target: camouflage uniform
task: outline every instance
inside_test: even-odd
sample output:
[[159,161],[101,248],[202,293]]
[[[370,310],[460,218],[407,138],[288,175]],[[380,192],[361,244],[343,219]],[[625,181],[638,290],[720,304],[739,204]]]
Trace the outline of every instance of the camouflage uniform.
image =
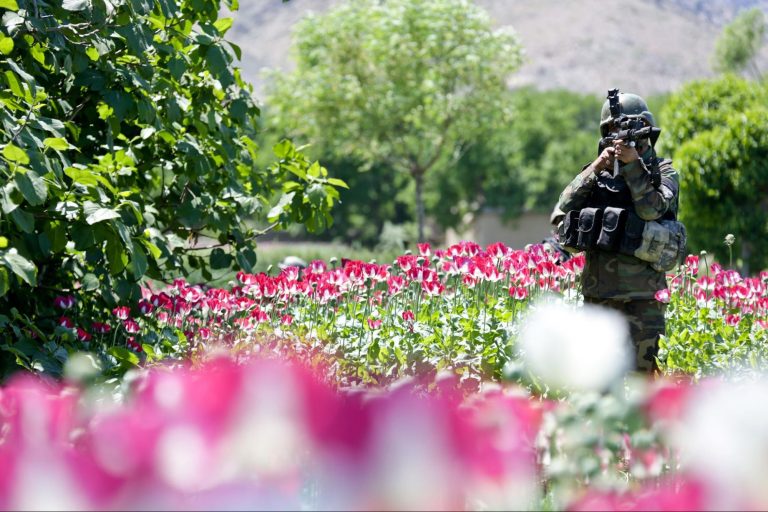
[[[586,262],[582,276],[582,290],[586,303],[598,304],[622,312],[628,319],[631,335],[636,351],[636,370],[651,372],[655,370],[659,336],[665,332],[664,305],[654,299],[656,291],[667,287],[665,274],[655,270],[646,262],[632,256],[596,249],[586,251]],[[563,212],[594,206],[617,206],[631,209],[645,221],[676,217],[678,206],[678,173],[673,169],[669,160],[659,160],[661,182],[658,187],[654,187],[649,169],[652,156],[650,149],[640,160],[620,166],[617,176],[613,176],[613,169],[602,171],[596,176],[591,164],[585,167],[579,175],[569,184],[560,196],[557,208]]]

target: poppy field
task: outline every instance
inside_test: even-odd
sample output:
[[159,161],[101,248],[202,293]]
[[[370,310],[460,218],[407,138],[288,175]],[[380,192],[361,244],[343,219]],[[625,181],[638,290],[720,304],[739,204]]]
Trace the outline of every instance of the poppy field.
[[[0,418],[6,442],[0,444],[4,508],[77,508],[110,509],[163,508],[526,509],[615,510],[760,508],[768,504],[761,482],[768,472],[753,443],[768,445],[768,417],[757,407],[768,386],[759,374],[766,358],[768,273],[749,278],[691,255],[656,298],[667,304],[668,328],[659,353],[663,377],[651,380],[628,372],[627,327],[614,315],[582,305],[578,282],[584,256],[562,262],[541,244],[517,250],[498,243],[485,248],[462,242],[441,251],[420,244],[418,254],[403,254],[390,264],[355,261],[311,262],[307,268],[285,267],[274,275],[238,273],[229,290],[177,282],[165,287],[147,286],[139,303],[117,306],[109,317],[85,326],[78,321],[88,302],[75,295],[59,296],[54,306],[62,312],[55,332],[44,335],[69,355],[62,382],[53,383],[26,375],[12,379],[0,392]],[[35,493],[31,475],[43,474],[53,492]]]

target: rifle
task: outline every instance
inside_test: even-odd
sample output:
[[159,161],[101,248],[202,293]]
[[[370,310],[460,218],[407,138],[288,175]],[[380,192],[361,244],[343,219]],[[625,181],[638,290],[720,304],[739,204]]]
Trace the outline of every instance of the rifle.
[[[650,139],[653,144],[659,137],[661,129],[651,126],[646,126],[643,120],[630,117],[623,113],[619,97],[619,88],[608,90],[607,100],[608,99],[612,125],[618,130],[600,139],[599,144],[599,154],[616,140],[623,140],[630,146],[634,147],[637,141],[645,139]],[[618,160],[614,160],[614,173],[618,172]]]

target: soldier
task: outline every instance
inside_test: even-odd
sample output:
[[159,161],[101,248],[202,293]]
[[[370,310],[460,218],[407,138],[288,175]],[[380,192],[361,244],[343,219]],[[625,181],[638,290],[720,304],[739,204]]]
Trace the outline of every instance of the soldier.
[[[671,161],[658,159],[649,139],[636,141],[635,147],[622,140],[615,140],[601,151],[597,159],[583,168],[562,193],[553,215],[555,224],[563,219],[565,212],[591,207],[598,208],[614,207],[626,210],[642,225],[649,221],[667,219],[676,220],[678,205],[678,173],[671,167]],[[654,298],[656,292],[667,287],[665,273],[652,267],[650,263],[630,254],[595,247],[586,250],[586,261],[582,276],[582,289],[585,303],[596,304],[620,311],[627,317],[636,354],[636,370],[652,373],[658,370],[656,360],[659,338],[665,331],[665,305]],[[643,98],[633,94],[618,94],[622,113],[630,119],[640,119],[645,126],[656,126],[654,118]],[[602,108],[600,128],[603,137],[618,131],[607,100]]]

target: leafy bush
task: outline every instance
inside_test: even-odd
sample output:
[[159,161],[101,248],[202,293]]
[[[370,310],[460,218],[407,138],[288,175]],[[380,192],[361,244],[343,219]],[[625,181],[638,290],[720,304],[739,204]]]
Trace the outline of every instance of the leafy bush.
[[712,247],[712,240],[723,240],[727,234],[734,234],[739,248],[739,258],[745,273],[752,269],[756,271],[768,267],[768,203],[765,199],[768,192],[768,175],[765,171],[764,163],[768,154],[768,88],[764,84],[751,82],[732,76],[726,76],[715,80],[690,83],[671,97],[663,112],[665,135],[661,140],[664,149],[675,161],[681,177],[680,214],[688,229],[691,248],[697,250],[712,248],[720,261],[728,260],[728,249],[723,245]]
[[[220,0],[66,0],[62,3],[39,0],[5,0],[0,35],[0,78],[2,82],[0,123],[0,287],[1,375],[19,365],[56,371],[75,339],[65,333],[50,339],[56,325],[55,297],[78,293],[84,321],[113,308],[120,302],[135,302],[140,296],[140,281],[146,277],[167,281],[193,267],[206,276],[211,268],[253,268],[256,258],[254,239],[260,232],[243,221],[254,216],[279,228],[298,221],[314,231],[332,223],[328,211],[338,197],[335,182],[319,164],[310,162],[287,141],[276,146],[277,163],[267,169],[254,168],[256,123],[259,111],[233,62],[241,50],[223,39],[233,20],[219,17]],[[214,238],[220,246],[203,259],[192,247],[202,233]],[[224,0],[227,7],[236,8],[236,0]]]

